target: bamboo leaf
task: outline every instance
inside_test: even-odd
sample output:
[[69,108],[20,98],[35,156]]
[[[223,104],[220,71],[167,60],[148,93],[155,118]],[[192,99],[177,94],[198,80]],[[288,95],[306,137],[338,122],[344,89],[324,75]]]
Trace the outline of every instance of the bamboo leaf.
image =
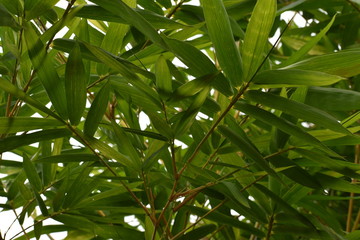
[[249,139],[244,138],[244,133],[238,133],[229,128],[225,126],[219,126],[219,129],[222,134],[227,138],[236,146],[246,155],[252,160],[261,168],[267,172],[271,175],[276,176],[276,175],[275,171],[271,168],[269,164],[263,157],[256,148],[254,148],[253,144],[251,144]]
[[138,13],[128,6],[123,2],[119,0],[90,0],[97,4],[115,15],[120,16],[125,20],[127,24],[133,25],[135,27],[145,35],[154,43],[166,49],[166,45],[160,36],[157,32],[155,28]]
[[259,120],[263,121],[263,122],[272,126],[276,127],[286,133],[293,136],[306,141],[308,143],[321,148],[327,151],[328,149],[317,139],[300,128],[290,122],[264,110],[255,106],[250,105],[242,102],[237,102],[235,107],[243,112],[248,114]]
[[41,141],[48,140],[65,137],[71,135],[70,131],[66,129],[52,129],[50,130],[45,130],[33,133],[23,135],[15,136],[11,136],[6,138],[0,139],[0,153],[15,149],[19,147],[28,145],[37,142]]
[[67,110],[66,103],[64,82],[60,80],[59,76],[56,71],[49,56],[46,52],[45,46],[41,41],[30,23],[25,24],[25,29],[24,33],[27,46],[29,50],[29,55],[32,62],[40,80],[46,91],[57,113],[63,118],[67,118]]
[[303,119],[311,122],[338,132],[346,134],[350,134],[350,132],[345,128],[333,117],[327,113],[321,110],[302,103],[287,99],[270,93],[266,93],[257,91],[249,91],[244,95],[248,98],[261,104],[265,105],[269,107],[274,108],[289,114],[300,119]]
[[[174,39],[167,38],[163,37],[164,40],[168,46],[171,52],[172,52],[186,65],[191,69],[191,73],[196,77],[201,77],[206,75],[218,73],[218,70],[208,57],[195,47],[188,43]],[[223,74],[219,74],[213,82],[212,86],[219,91],[225,95],[229,96],[233,94],[233,91],[227,78],[225,78]]]
[[76,162],[80,163],[78,162],[98,161],[98,157],[92,154],[60,154],[62,155],[57,155],[39,158],[35,160],[35,162],[40,163],[59,163]]
[[231,84],[235,86],[239,86],[243,80],[242,63],[241,57],[239,51],[236,46],[230,24],[229,18],[225,9],[224,4],[222,0],[201,0],[201,5],[203,8],[206,23],[209,35],[211,39],[215,49],[217,58],[221,67],[225,74],[230,80]]
[[187,240],[202,239],[216,230],[216,225],[212,224],[208,224],[192,230],[188,232],[182,236],[177,239],[179,240]]
[[106,111],[108,104],[109,97],[110,91],[110,86],[108,81],[100,90],[96,96],[91,106],[84,124],[84,132],[86,135],[93,136],[95,133],[102,119],[104,114]]
[[326,73],[343,77],[351,77],[360,74],[360,67],[359,69],[360,61],[360,50],[355,48],[356,49],[352,49],[335,53],[327,54],[310,58],[293,64],[286,67],[283,69],[298,69],[314,71],[318,71]]
[[301,59],[304,56],[322,39],[329,30],[333,24],[337,15],[335,14],[331,20],[326,26],[325,28],[321,30],[318,34],[305,44],[300,50],[295,52],[291,57],[280,65],[281,66],[286,66],[294,63]]
[[11,27],[15,30],[20,30],[21,28],[21,27],[16,21],[9,11],[1,4],[0,5],[0,26],[7,26]]
[[264,71],[256,75],[253,81],[258,87],[267,87],[271,88],[280,87],[305,86],[325,86],[333,84],[345,79],[339,76],[332,75],[321,72],[305,70],[293,69],[279,69],[277,70],[270,70]]
[[201,216],[207,214],[205,217],[207,219],[224,224],[225,223],[237,228],[242,229],[251,233],[257,236],[261,237],[265,236],[263,232],[256,228],[255,228],[249,224],[243,222],[226,215],[218,212],[214,212],[208,213],[209,211],[206,210],[198,207],[192,206],[185,206],[184,208],[188,209],[191,213]]
[[258,0],[256,4],[250,19],[245,35],[244,44],[242,48],[243,63],[244,69],[244,77],[245,81],[249,81],[255,73],[263,60],[265,55],[266,47],[268,43],[268,38],[273,24],[276,14],[277,7],[276,0]]
[[27,177],[34,191],[38,193],[42,190],[43,187],[42,184],[40,177],[33,163],[30,159],[30,158],[25,155],[23,157],[23,167]]
[[165,58],[161,55],[158,59],[155,65],[156,83],[156,85],[160,94],[164,95],[164,97],[169,96],[172,92],[172,77]]
[[49,115],[53,117],[59,121],[63,123],[63,121],[58,115],[54,113],[41,103],[35,99],[27,95],[22,91],[18,88],[9,82],[2,78],[0,78],[0,88],[22,100],[32,106],[44,113]]
[[72,125],[77,125],[79,123],[84,111],[86,102],[86,86],[88,81],[87,76],[85,72],[85,68],[83,63],[79,45],[76,44],[70,54],[68,60],[66,64],[65,79],[65,86],[67,102],[67,106],[69,118]]
[[312,106],[325,110],[336,111],[350,111],[360,109],[360,93],[356,91],[336,88],[314,87],[310,87],[307,94],[305,103]]
[[0,134],[4,134],[20,132],[41,129],[55,128],[56,127],[63,126],[64,124],[54,119],[41,118],[25,117],[15,117],[11,118],[5,117],[0,117]]

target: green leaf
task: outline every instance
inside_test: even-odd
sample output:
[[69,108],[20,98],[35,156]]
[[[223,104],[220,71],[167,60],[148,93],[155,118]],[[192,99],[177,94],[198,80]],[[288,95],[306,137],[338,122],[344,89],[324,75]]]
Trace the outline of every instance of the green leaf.
[[240,129],[239,127],[238,132],[236,132],[229,128],[225,126],[219,126],[218,128],[223,135],[230,140],[231,144],[232,143],[240,149],[246,155],[252,160],[261,168],[271,175],[276,176],[278,176],[277,175],[273,169],[271,168],[269,164],[263,157],[250,141],[249,139],[245,138],[245,136],[246,136],[244,132],[239,133]]
[[204,225],[190,231],[181,236],[182,237],[176,238],[179,240],[190,240],[201,239],[205,238],[208,234],[210,234],[216,230],[217,228],[218,227],[214,224],[206,224],[208,225]]
[[24,32],[25,38],[26,43],[29,50],[29,55],[32,62],[39,78],[47,93],[57,113],[63,118],[67,118],[67,108],[65,91],[64,82],[60,80],[60,78],[56,71],[51,59],[47,53],[44,45],[39,38],[34,29],[33,25],[26,23]]
[[360,230],[356,230],[352,232],[347,234],[346,237],[347,240],[356,240],[360,238]]
[[276,15],[277,5],[276,0],[258,0],[252,13],[249,24],[248,24],[245,36],[244,43],[242,47],[242,51],[244,71],[244,77],[245,81],[249,81],[253,76],[256,72],[260,65],[264,59],[266,49],[268,42],[268,38]]
[[318,173],[315,176],[320,183],[321,183],[324,188],[329,188],[340,191],[345,192],[347,192],[352,193],[350,192],[356,193],[360,193],[360,186],[353,184],[352,183],[345,180],[327,175]]
[[168,96],[171,94],[172,90],[172,77],[165,58],[161,55],[160,56],[155,64],[156,84],[157,88],[160,94],[165,95],[163,96]]
[[[172,52],[187,66],[191,69],[191,74],[198,78],[206,75],[218,73],[219,71],[208,57],[203,53],[195,47],[188,43],[174,39],[167,38],[163,37],[171,52]],[[233,94],[233,91],[227,78],[225,78],[223,74],[219,74],[214,80],[212,86],[219,91],[225,95],[229,96]]]
[[240,54],[238,48],[236,47],[233,35],[230,24],[229,18],[225,9],[224,4],[222,0],[201,0],[201,5],[203,9],[208,32],[214,46],[217,58],[221,67],[225,74],[230,80],[231,84],[235,86],[239,86],[243,79],[242,62]]
[[258,91],[248,91],[245,96],[253,101],[278,110],[282,111],[300,119],[306,120],[337,132],[347,134],[351,133],[345,128],[333,117],[327,113],[321,110],[302,103],[287,99],[270,93],[266,93]]
[[236,228],[242,229],[260,237],[264,237],[265,235],[263,232],[249,224],[245,223],[234,218],[216,211],[214,212],[209,213],[209,211],[205,209],[193,206],[183,206],[192,213],[198,215],[198,216],[202,216],[206,214],[205,219],[209,219],[209,220],[223,224],[227,224]]
[[108,81],[100,90],[97,94],[91,106],[84,124],[84,132],[86,135],[93,136],[95,133],[100,123],[107,108],[110,92],[110,85]]
[[349,163],[345,161],[337,160],[331,158],[319,153],[312,151],[300,148],[298,149],[291,150],[300,154],[304,157],[318,163],[319,166],[333,170],[342,174],[346,176],[357,178],[360,176],[355,172],[359,170],[360,170],[360,167],[356,164]]
[[42,184],[40,177],[33,163],[30,159],[30,158],[25,155],[23,157],[23,167],[27,177],[34,191],[38,193],[42,190],[43,187]]
[[257,119],[262,121],[267,124],[276,127],[286,133],[293,136],[306,141],[308,143],[326,150],[329,150],[320,141],[300,128],[285,119],[281,118],[258,107],[247,104],[243,102],[236,102],[235,107],[243,112],[252,116]]
[[9,11],[1,4],[0,5],[0,26],[7,26],[13,28],[15,30],[20,30],[21,28],[21,27],[16,21]]
[[149,22],[145,20],[145,18],[128,6],[123,2],[119,0],[90,0],[112,13],[124,19],[126,23],[132,25],[140,31],[150,39],[154,43],[166,49],[166,45],[156,30]]
[[83,63],[79,45],[75,44],[74,49],[70,53],[66,64],[65,79],[65,86],[67,102],[67,106],[69,118],[72,125],[78,125],[83,114],[85,108],[87,91],[86,88],[88,80],[85,72],[85,68]]
[[[84,18],[104,21],[125,24],[129,23],[120,15],[110,12],[99,6],[93,5],[87,5],[83,7],[82,6],[81,10],[76,13],[76,16]],[[156,28],[177,29],[181,28],[186,27],[185,25],[150,11],[142,9],[132,9],[139,14],[154,27]]]
[[0,139],[0,153],[15,149],[19,147],[28,145],[37,142],[41,141],[48,140],[65,137],[71,135],[70,131],[66,129],[53,129],[49,130],[45,130],[33,133],[16,136],[7,137],[7,138]]
[[27,20],[31,20],[32,19],[40,16],[44,14],[48,11],[54,7],[54,5],[59,1],[57,0],[48,0],[46,1],[37,1],[37,3],[29,9],[28,10],[30,11],[26,11],[26,15],[25,15]]
[[255,184],[254,186],[265,194],[270,198],[275,201],[278,206],[279,207],[283,209],[288,211],[290,213],[296,218],[303,223],[310,227],[314,230],[316,229],[315,226],[311,223],[309,219],[299,212],[285,201],[282,198],[271,191],[264,186],[260,184]]
[[35,160],[35,162],[40,163],[60,163],[75,162],[79,163],[81,162],[96,161],[100,160],[95,155],[91,154],[82,154],[78,153],[80,154],[64,154],[51,156],[39,158]]
[[325,110],[334,111],[350,111],[360,109],[360,93],[356,91],[336,88],[310,87],[307,94],[305,103],[312,106]]
[[43,129],[54,128],[59,126],[63,126],[64,124],[54,119],[41,118],[25,117],[10,117],[12,118],[4,117],[0,117],[0,134],[16,133],[17,132],[27,131],[39,129]]
[[102,155],[108,159],[114,159],[121,164],[127,167],[134,168],[132,169],[138,170],[136,163],[135,163],[128,157],[117,151],[105,143],[91,136],[80,133],[82,132],[77,132],[81,139],[85,140],[86,144],[88,145],[93,149],[97,149],[101,154]]
[[282,63],[280,66],[284,66],[289,65],[295,63],[308,53],[325,35],[329,30],[333,24],[337,15],[335,14],[331,20],[324,29],[323,29],[314,37],[305,44],[301,49],[297,51],[287,60],[283,62]]
[[22,91],[18,88],[9,82],[2,78],[0,78],[0,88],[9,93],[13,95],[39,110],[44,113],[49,115],[57,119],[61,122],[63,122],[63,121],[58,115],[54,113],[41,103],[35,99],[29,96]]
[[351,77],[360,74],[360,67],[359,69],[360,61],[360,50],[355,48],[355,49],[346,50],[335,53],[327,54],[310,58],[293,64],[288,66],[282,69],[298,69],[314,71],[318,71],[326,73],[343,77]]
[[257,87],[272,88],[281,87],[304,86],[325,86],[333,84],[338,82],[345,79],[344,78],[334,75],[327,74],[322,72],[294,69],[280,69],[276,70],[270,70],[264,71],[256,75],[253,81]]
[[117,143],[119,151],[120,152],[121,152],[127,156],[129,156],[132,161],[134,161],[137,166],[138,170],[141,167],[142,163],[139,152],[137,151],[131,142],[128,135],[126,133],[118,124],[113,121],[112,121],[111,125],[117,139]]
[[161,105],[158,99],[158,96],[155,91],[154,91],[139,78],[134,72],[129,69],[127,65],[123,64],[123,62],[119,61],[112,57],[112,55],[111,55],[100,48],[91,45],[86,43],[83,44],[102,62],[108,66],[120,72],[129,82],[135,86],[150,98],[153,102],[159,106],[161,106]]

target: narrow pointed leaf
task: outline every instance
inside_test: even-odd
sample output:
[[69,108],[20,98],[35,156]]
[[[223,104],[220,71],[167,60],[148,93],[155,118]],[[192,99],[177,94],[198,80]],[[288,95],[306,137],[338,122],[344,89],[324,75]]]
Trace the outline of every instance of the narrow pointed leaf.
[[324,72],[329,74],[336,75],[344,77],[351,77],[360,74],[360,51],[358,47],[354,49],[346,50],[340,52],[328,54],[323,55],[314,57],[295,63],[284,68],[285,69],[298,69],[316,71]]
[[249,140],[244,138],[241,133],[239,134],[229,128],[225,126],[219,126],[219,129],[222,134],[231,141],[231,143],[238,147],[241,151],[257,164],[258,166],[270,174],[276,176],[276,175],[275,171],[271,168],[269,164],[263,157],[256,148],[254,148],[253,144],[249,143]]
[[9,133],[13,133],[32,130],[54,128],[59,126],[63,126],[63,124],[57,120],[53,119],[40,118],[24,117],[16,117],[12,118],[2,117],[0,119],[0,134]]
[[209,234],[210,234],[216,230],[217,226],[213,224],[206,224],[208,225],[204,225],[197,228],[188,232],[182,236],[176,239],[181,240],[200,239],[206,238],[205,237]]
[[7,137],[7,138],[0,139],[0,153],[15,149],[16,148],[34,143],[41,141],[54,139],[72,135],[70,131],[66,129],[52,129],[50,130],[45,130],[33,133],[23,135]]
[[156,82],[156,86],[157,86],[159,92],[165,96],[169,96],[171,94],[172,90],[172,77],[169,69],[167,63],[166,59],[161,55],[158,59],[155,65]]
[[42,163],[58,163],[77,162],[81,162],[94,161],[98,161],[98,157],[92,154],[60,154],[62,155],[57,155],[45,157],[40,158],[35,160],[35,162]]
[[42,112],[51,116],[57,119],[61,122],[63,122],[63,121],[58,115],[54,113],[40,102],[24,93],[24,92],[8,81],[2,78],[0,78],[0,88],[16,97],[34,107]]
[[23,167],[27,177],[31,185],[34,190],[35,191],[39,193],[42,189],[43,188],[41,180],[39,175],[33,163],[30,159],[29,157],[25,156],[23,158]]
[[302,103],[287,99],[270,93],[266,93],[258,91],[249,91],[244,95],[248,98],[256,102],[272,108],[280,110],[293,116],[311,122],[338,132],[346,134],[350,134],[350,132],[345,128],[333,117],[327,113],[321,110]]
[[240,54],[238,48],[236,47],[233,35],[230,24],[229,18],[225,9],[224,4],[222,0],[201,0],[201,5],[203,9],[208,32],[214,46],[217,58],[221,67],[225,74],[230,80],[234,86],[239,86],[242,81],[242,62]]
[[27,46],[29,50],[29,55],[35,69],[39,78],[47,93],[56,111],[62,118],[67,118],[67,112],[65,92],[64,82],[60,80],[60,78],[56,71],[54,66],[46,51],[45,46],[38,37],[32,25],[28,23],[25,26],[25,33],[24,33]]
[[360,94],[358,91],[335,88],[314,87],[310,87],[307,94],[305,103],[312,106],[325,110],[334,111],[351,111],[355,110],[360,109]]
[[266,54],[266,47],[268,43],[269,34],[271,30],[276,14],[277,7],[276,0],[258,0],[256,4],[246,31],[245,38],[242,50],[243,56],[244,76],[246,81],[250,80],[264,59]]
[[7,26],[11,27],[15,30],[20,30],[21,28],[21,26],[17,23],[15,19],[7,10],[1,3],[0,5],[0,26]]
[[97,129],[99,124],[100,123],[107,108],[110,92],[110,86],[108,82],[100,89],[100,90],[97,94],[91,106],[84,124],[84,132],[86,135],[93,136]]
[[[197,48],[186,42],[181,41],[164,37],[164,40],[168,46],[171,52],[172,52],[186,65],[191,69],[191,74],[198,78],[206,75],[218,73],[219,71],[209,58]],[[219,74],[214,80],[212,84],[213,87],[225,95],[228,96],[232,95],[233,93],[229,80],[225,78],[223,74]]]
[[255,106],[250,105],[242,102],[237,102],[235,107],[243,112],[252,116],[257,119],[262,121],[265,123],[270,124],[275,127],[290,135],[306,141],[306,142],[324,149],[327,150],[327,148],[317,139],[303,130],[292,123],[273,114]]
[[303,86],[325,86],[333,84],[345,79],[341,77],[321,72],[315,71],[304,70],[296,69],[279,69],[277,70],[270,70],[264,71],[256,75],[253,82],[261,87],[267,87],[271,88],[280,87]]
[[154,27],[139,14],[121,0],[90,0],[112,13],[119,16],[125,20],[128,24],[132,25],[140,31],[150,39],[154,43],[166,49],[166,45]]
[[67,101],[67,106],[69,118],[72,125],[76,125],[79,123],[84,111],[86,102],[86,86],[88,81],[81,55],[80,48],[77,43],[74,48],[69,55],[68,60],[66,64],[65,79],[65,86]]
[[342,174],[346,176],[357,178],[360,176],[355,172],[359,170],[360,170],[360,168],[358,165],[339,160],[336,160],[322,154],[312,151],[304,149],[299,148],[299,149],[292,150],[300,154],[304,157],[319,164],[319,166],[333,170]]
[[337,15],[335,14],[331,20],[324,29],[323,29],[314,37],[304,45],[301,49],[297,51],[287,60],[280,65],[280,66],[284,66],[292,64],[298,61],[299,60],[309,52],[325,35],[329,30],[333,24],[335,19]]

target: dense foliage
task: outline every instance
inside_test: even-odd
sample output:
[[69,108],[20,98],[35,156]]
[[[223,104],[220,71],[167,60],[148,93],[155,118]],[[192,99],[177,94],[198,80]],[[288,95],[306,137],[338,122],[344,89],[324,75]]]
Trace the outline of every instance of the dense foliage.
[[[4,200],[0,206],[3,212],[13,211],[20,226],[26,219],[33,218],[33,226],[25,226],[13,237],[1,231],[0,239],[28,239],[66,230],[68,239],[245,239],[249,240],[262,239],[286,240],[297,239],[360,239],[358,201],[360,170],[360,138],[357,134],[360,129],[360,3],[354,0],[200,0],[200,6],[186,0],[68,0],[64,9],[58,0],[0,0],[0,166],[0,195]],[[306,26],[298,26],[300,22],[282,18],[284,12],[303,20]],[[48,219],[57,220],[56,224],[47,224]],[[0,212],[0,222],[7,221]]]

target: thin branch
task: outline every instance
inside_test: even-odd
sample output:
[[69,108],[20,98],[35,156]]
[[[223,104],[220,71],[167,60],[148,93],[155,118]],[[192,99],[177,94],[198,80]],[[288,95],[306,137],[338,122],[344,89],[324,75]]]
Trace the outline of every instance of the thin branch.
[[268,229],[267,233],[266,240],[270,240],[271,235],[274,222],[274,214],[272,214],[269,220]]

